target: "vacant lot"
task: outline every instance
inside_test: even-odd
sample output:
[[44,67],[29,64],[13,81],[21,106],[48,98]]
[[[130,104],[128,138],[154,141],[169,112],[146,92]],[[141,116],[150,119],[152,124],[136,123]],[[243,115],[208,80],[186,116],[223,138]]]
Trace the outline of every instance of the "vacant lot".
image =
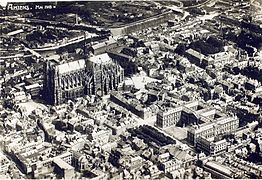
[[181,140],[182,140],[186,139],[187,135],[187,128],[184,128],[173,126],[172,127],[166,128],[164,131],[176,139]]

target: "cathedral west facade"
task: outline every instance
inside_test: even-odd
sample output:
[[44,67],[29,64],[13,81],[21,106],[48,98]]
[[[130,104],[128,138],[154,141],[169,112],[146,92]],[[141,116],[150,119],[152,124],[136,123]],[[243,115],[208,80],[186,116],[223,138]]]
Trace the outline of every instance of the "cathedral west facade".
[[95,95],[100,96],[107,95],[110,91],[114,90],[118,90],[119,84],[123,81],[124,77],[124,73],[123,68],[109,57],[107,53],[102,54],[90,57],[86,60],[82,59],[62,64],[52,61],[48,61],[45,65],[44,93],[44,99],[50,104],[54,105],[58,105],[66,102],[71,99],[73,99],[87,95]]

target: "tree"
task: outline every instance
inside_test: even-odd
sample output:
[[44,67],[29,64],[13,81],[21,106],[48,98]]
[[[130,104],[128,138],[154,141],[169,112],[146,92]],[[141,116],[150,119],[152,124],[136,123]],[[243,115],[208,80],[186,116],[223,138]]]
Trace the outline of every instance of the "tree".
[[184,44],[178,44],[178,45],[175,50],[175,54],[176,53],[180,55],[184,55],[184,54],[186,50],[186,48]]

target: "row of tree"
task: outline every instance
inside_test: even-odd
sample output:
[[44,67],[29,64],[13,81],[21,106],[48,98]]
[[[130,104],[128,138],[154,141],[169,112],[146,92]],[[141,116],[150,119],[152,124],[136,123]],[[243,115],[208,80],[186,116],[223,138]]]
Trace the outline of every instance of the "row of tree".
[[180,45],[179,43],[175,50],[175,54],[176,53],[180,55],[184,55],[186,49],[191,48],[205,55],[215,54],[216,53],[220,52],[224,50],[224,42],[216,37],[215,36],[211,36],[206,39],[207,40],[203,39],[190,43],[188,47],[186,47],[186,44],[181,43]]
[[154,142],[158,145],[163,146],[170,144],[175,144],[176,142],[176,141],[169,137],[158,131],[154,128],[147,125],[143,125],[145,126],[140,126],[139,128],[135,129],[133,129],[130,131],[132,135],[137,136],[145,140],[147,144],[148,143],[150,142]]
[[189,47],[205,55],[208,55],[217,53],[223,51],[224,49],[223,41],[213,36],[211,36],[206,40],[200,40],[193,42],[189,45]]

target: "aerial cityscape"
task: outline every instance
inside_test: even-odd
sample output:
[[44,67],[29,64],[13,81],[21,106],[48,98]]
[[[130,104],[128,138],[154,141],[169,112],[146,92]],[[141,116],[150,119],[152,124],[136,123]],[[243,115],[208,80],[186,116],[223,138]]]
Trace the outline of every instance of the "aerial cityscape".
[[95,180],[124,179],[262,179],[262,0],[170,0],[168,1],[90,1],[10,2],[0,6],[0,179],[91,179]]

